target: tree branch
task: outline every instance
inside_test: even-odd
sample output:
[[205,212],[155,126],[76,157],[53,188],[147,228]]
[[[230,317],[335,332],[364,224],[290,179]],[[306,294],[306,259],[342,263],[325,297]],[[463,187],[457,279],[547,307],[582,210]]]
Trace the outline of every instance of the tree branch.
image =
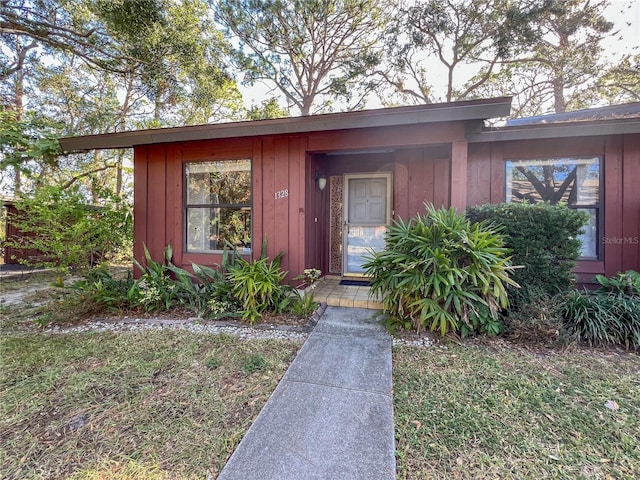
[[78,180],[82,178],[86,177],[98,172],[117,167],[116,163],[111,165],[106,165],[77,175],[73,177],[63,184],[61,188],[65,190],[74,184]]

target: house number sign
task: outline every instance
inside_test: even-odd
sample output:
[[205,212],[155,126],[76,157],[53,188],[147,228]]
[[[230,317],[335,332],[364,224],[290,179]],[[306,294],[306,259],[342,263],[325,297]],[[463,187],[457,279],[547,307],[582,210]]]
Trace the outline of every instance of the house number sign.
[[283,199],[288,197],[289,196],[289,192],[288,189],[281,189],[283,190],[276,191],[275,194],[275,199]]

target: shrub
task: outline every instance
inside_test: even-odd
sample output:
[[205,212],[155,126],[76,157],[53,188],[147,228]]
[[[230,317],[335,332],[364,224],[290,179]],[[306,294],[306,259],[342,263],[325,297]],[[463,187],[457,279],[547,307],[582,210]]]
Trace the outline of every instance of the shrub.
[[426,213],[406,222],[399,220],[389,227],[386,234],[386,246],[384,250],[373,255],[364,266],[371,279],[371,292],[380,294],[383,299],[383,309],[390,317],[390,326],[421,329],[425,327],[444,335],[448,332],[459,332],[464,335],[476,331],[498,334],[501,329],[499,310],[509,305],[506,289],[507,285],[517,286],[508,276],[511,270],[509,252],[504,246],[503,236],[484,223],[473,223],[453,209],[437,209],[426,203]]
[[291,308],[298,316],[307,316],[318,307],[311,292],[320,273],[316,270],[305,270],[304,278],[310,285],[309,292],[296,296],[290,286],[281,284],[287,273],[280,270],[280,263],[284,253],[280,253],[271,261],[264,255],[267,246],[263,244],[263,257],[252,262],[237,257],[233,263],[230,259],[236,256],[223,255],[223,264],[216,269],[192,263],[193,273],[178,267],[172,263],[172,248],[168,244],[163,253],[163,262],[154,261],[145,245],[144,247],[145,263],[133,262],[142,273],[141,277],[134,282],[130,274],[126,280],[115,280],[104,265],[91,271],[81,280],[75,283],[73,288],[85,294],[97,304],[110,310],[143,309],[147,312],[165,311],[177,307],[184,307],[205,318],[237,317],[242,309],[242,316],[253,324],[266,312],[282,313]]
[[278,313],[285,311],[291,303],[291,287],[280,284],[288,274],[280,269],[280,264],[285,252],[281,252],[271,261],[264,255],[258,260],[248,261],[240,257],[236,259],[234,265],[230,267],[227,277],[232,285],[232,292],[242,305],[243,311],[243,317],[253,324],[267,311]]
[[522,304],[517,308],[509,309],[504,319],[505,329],[504,336],[512,340],[549,345],[569,343],[571,339],[565,328],[561,310],[564,305],[564,296],[560,294],[551,296],[542,289],[530,288],[528,292],[528,302]]
[[223,265],[218,269],[192,263],[193,274],[188,271],[176,266],[171,262],[172,254],[171,244],[166,246],[163,254],[164,262],[157,262],[152,259],[146,245],[144,248],[146,265],[144,266],[134,260],[137,267],[142,271],[142,275],[136,282],[129,295],[131,302],[134,307],[140,306],[148,312],[167,310],[173,307],[181,306],[192,311],[201,317],[218,318],[230,316],[236,316],[238,306],[232,294],[232,288],[225,275],[230,263],[228,255],[223,255]]
[[597,276],[595,280],[601,285],[597,290],[580,292],[572,291],[567,295],[562,311],[567,329],[577,338],[594,346],[622,345],[628,348],[640,348],[640,290],[637,282],[640,276],[637,272],[629,271],[611,278]]
[[572,271],[580,254],[580,241],[578,237],[587,220],[586,214],[562,205],[515,203],[504,203],[469,207],[466,214],[472,222],[487,221],[496,226],[505,236],[505,246],[513,251],[513,263],[523,267],[514,271],[512,277],[516,282],[524,287],[520,291],[510,290],[512,306],[516,307],[534,300],[537,291],[541,290],[552,296],[558,293],[571,290],[576,282]]
[[31,198],[24,198],[16,202],[17,215],[12,216],[11,221],[25,236],[19,238],[7,239],[7,245],[19,249],[33,249],[41,252],[43,257],[30,263],[36,265],[43,265],[67,270],[72,267],[86,273],[95,265],[125,250],[129,252],[132,246],[133,226],[130,206],[120,198],[105,190],[100,192],[99,207],[88,206],[79,186],[74,185],[67,188],[48,186],[39,188]]
[[[193,274],[171,263],[172,249],[168,244],[163,253],[163,262],[154,261],[145,245],[144,249],[145,259],[144,265],[134,260],[134,264],[142,273],[141,277],[134,281],[130,272],[126,279],[120,280],[113,278],[106,265],[101,265],[87,272],[82,279],[74,283],[71,288],[80,292],[98,306],[113,311],[133,310],[141,308],[148,312],[155,312],[168,310],[174,307],[181,306],[191,310],[199,316],[219,318],[225,316],[235,316],[238,306],[230,294],[231,288],[225,276],[225,266],[217,270],[210,267],[192,264]],[[224,255],[223,265],[227,265],[228,256]]]
[[630,270],[629,270],[623,273],[618,273],[615,277],[608,278],[602,275],[596,275],[595,280],[600,286],[598,291],[603,292],[621,294],[631,296],[640,297],[640,273]]
[[[172,252],[172,247],[168,244],[163,253],[163,262],[154,261],[145,244],[144,248],[145,260],[145,266],[134,259],[134,264],[143,273],[137,281],[127,295],[133,307],[141,307],[147,312],[155,312],[168,310],[178,302],[180,290],[177,284],[171,277],[172,272],[176,273],[171,267],[178,268],[171,264]],[[178,282],[182,283],[186,280],[192,282],[188,278],[188,272],[183,272],[186,274],[177,276]]]
[[[302,280],[302,283],[294,290],[295,294],[291,307],[292,312],[299,318],[304,318],[308,317],[314,312],[315,312],[319,305],[315,300],[313,292],[317,286],[317,282],[321,275],[321,271],[317,269],[309,268],[308,269],[304,269],[303,274],[296,277],[292,280],[297,281]],[[302,293],[297,289],[305,288]]]
[[71,285],[71,289],[78,291],[85,295],[99,307],[104,308],[110,311],[121,311],[130,309],[129,293],[134,285],[134,280],[130,271],[125,279],[115,279],[110,273],[106,264],[101,264],[90,271],[81,279],[75,282]]

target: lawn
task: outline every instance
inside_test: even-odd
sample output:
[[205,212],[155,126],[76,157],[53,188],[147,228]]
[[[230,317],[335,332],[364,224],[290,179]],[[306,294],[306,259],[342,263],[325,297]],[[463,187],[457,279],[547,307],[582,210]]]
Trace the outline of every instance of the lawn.
[[461,479],[522,479],[535,478],[640,479],[640,357],[634,354],[586,350],[567,352],[531,352],[496,342],[490,346],[456,346],[426,349],[400,346],[394,349],[394,401],[397,445],[398,479],[456,478]]
[[203,479],[217,474],[277,384],[299,347],[300,343],[270,340],[242,340],[226,335],[193,334],[175,331],[92,333],[60,335],[40,334],[5,334],[0,340],[0,445],[0,477],[4,479],[39,479],[62,478],[85,479]]
[[[215,478],[272,392],[301,344],[294,342],[240,339],[226,335],[194,334],[178,330],[54,335],[36,332],[31,319],[60,308],[56,291],[26,291],[26,295],[0,307],[0,479],[70,478],[76,480],[171,480]],[[640,479],[640,356],[631,353],[579,348],[564,352],[518,348],[499,340],[430,348],[394,347],[394,401],[399,479],[457,478],[462,479],[518,479],[535,478]],[[32,280],[27,285],[48,284]]]

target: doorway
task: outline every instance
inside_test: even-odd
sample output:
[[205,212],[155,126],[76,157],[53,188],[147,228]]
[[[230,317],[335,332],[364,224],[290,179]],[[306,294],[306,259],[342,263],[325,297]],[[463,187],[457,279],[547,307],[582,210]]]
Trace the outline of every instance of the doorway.
[[366,259],[371,253],[383,250],[385,246],[384,236],[391,219],[392,179],[392,173],[366,173],[362,174],[344,174],[343,225],[343,265],[342,272],[343,276],[360,277],[365,276],[365,270],[362,266]]

